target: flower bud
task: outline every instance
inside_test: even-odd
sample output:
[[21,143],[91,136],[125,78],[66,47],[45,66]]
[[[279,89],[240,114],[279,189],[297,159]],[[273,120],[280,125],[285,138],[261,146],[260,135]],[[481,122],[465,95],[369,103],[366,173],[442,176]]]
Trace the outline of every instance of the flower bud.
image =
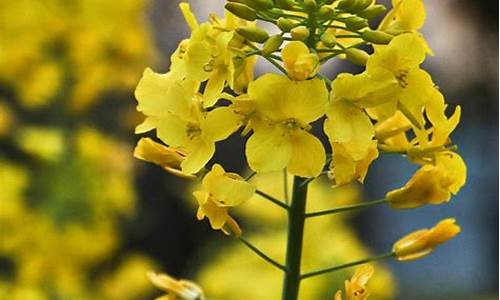
[[237,3],[231,3],[233,2],[225,4],[225,9],[228,9],[227,10],[235,15],[240,18],[249,21],[254,21],[257,17],[257,15],[255,11],[249,7],[243,4]]
[[297,22],[289,19],[283,18],[285,17],[281,17],[277,20],[277,24],[278,28],[284,32],[290,32],[293,28],[297,26]]
[[242,4],[247,6],[255,10],[259,10],[259,6],[252,0],[228,0],[228,2],[234,2]]
[[336,40],[335,35],[329,32],[326,32],[322,34],[320,38],[321,42],[327,47],[329,48],[333,48],[336,44]]
[[314,0],[304,0],[304,6],[307,11],[315,11],[317,8],[318,7],[316,1]]
[[348,8],[348,12],[355,14],[356,14],[364,10],[370,6],[373,1],[374,0],[356,0],[355,3],[355,4]]
[[389,43],[392,40],[393,36],[382,31],[376,30],[368,30],[361,33],[361,36],[364,40],[373,44],[378,44],[385,45]]
[[289,9],[293,8],[293,7],[295,3],[293,0],[275,0],[276,3],[278,7],[285,9]]
[[366,19],[356,16],[351,16],[353,17],[348,17],[348,18],[344,20],[346,27],[352,30],[358,30],[364,28],[368,26],[368,22]]
[[247,39],[247,40],[259,43],[264,43],[269,37],[268,33],[264,30],[260,28],[247,26],[248,27],[241,27],[236,30],[236,32]]
[[365,51],[355,48],[350,48],[345,51],[347,59],[356,65],[365,66],[369,56]]
[[283,42],[283,37],[280,35],[273,35],[265,42],[263,48],[262,47],[262,52],[264,55],[268,55],[278,50]]
[[334,1],[337,1],[335,0],[326,0],[325,3],[326,5],[330,5],[333,4]]
[[342,10],[346,10],[356,4],[356,0],[342,0],[338,2],[337,8]]
[[327,6],[323,6],[319,9],[318,14],[320,18],[329,19],[333,18],[335,14],[333,9]]
[[309,36],[310,33],[308,28],[304,26],[300,26],[293,28],[291,31],[290,30],[291,34],[292,39],[301,41],[306,40]]
[[385,6],[380,4],[376,4],[362,11],[357,14],[359,16],[370,20],[378,16],[386,11],[386,7]]
[[461,231],[460,226],[457,225],[455,219],[449,218],[439,222],[436,226],[430,229],[422,229],[407,235],[396,242],[393,247],[393,251],[397,259],[401,261],[412,260],[420,258],[429,254],[433,251],[436,246],[445,242],[456,236]]
[[271,9],[275,6],[273,0],[253,0],[256,4],[261,10],[266,10]]

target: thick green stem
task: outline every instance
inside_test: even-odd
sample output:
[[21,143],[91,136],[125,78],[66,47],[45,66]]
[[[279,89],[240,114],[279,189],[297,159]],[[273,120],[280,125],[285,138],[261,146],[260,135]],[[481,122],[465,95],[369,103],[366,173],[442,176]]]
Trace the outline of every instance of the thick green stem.
[[282,300],[297,300],[298,298],[300,284],[302,248],[306,207],[307,191],[308,186],[301,184],[307,179],[295,176],[293,182],[293,187],[291,203],[288,213],[288,236],[286,252],[286,265],[285,263],[286,272],[284,278],[282,297]]

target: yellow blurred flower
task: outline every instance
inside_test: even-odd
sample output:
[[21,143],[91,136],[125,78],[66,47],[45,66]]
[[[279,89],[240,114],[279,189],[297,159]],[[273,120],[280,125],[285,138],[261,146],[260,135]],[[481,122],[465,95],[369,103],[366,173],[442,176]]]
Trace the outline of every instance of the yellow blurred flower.
[[65,138],[63,133],[60,129],[56,128],[39,127],[33,126],[19,128],[16,134],[16,142],[20,149],[38,158],[49,161],[56,161],[60,160],[65,150],[66,144]]
[[166,274],[159,274],[152,272],[148,272],[148,276],[151,282],[158,288],[166,292],[168,294],[156,299],[159,300],[204,300],[205,298],[203,291],[196,283],[186,280],[182,279],[178,280],[173,278]]
[[431,253],[435,247],[449,240],[457,235],[461,230],[459,226],[455,224],[455,219],[449,218],[439,222],[436,226],[430,229],[425,229],[419,230],[407,235],[399,240],[394,244],[393,249],[397,259],[401,261],[418,259]]
[[[370,265],[366,265],[357,268],[355,273],[350,280],[345,280],[345,286],[346,300],[365,300],[369,298],[370,293],[366,287],[368,280],[372,277],[374,272],[374,268]],[[334,300],[342,300],[342,291],[338,290],[335,295]]]

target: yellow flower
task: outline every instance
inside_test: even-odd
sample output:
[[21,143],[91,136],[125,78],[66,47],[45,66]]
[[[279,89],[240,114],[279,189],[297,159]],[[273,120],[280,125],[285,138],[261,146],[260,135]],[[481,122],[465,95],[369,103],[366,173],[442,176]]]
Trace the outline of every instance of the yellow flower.
[[374,78],[387,81],[390,94],[385,101],[376,106],[369,109],[368,111],[372,117],[378,120],[390,117],[399,109],[416,127],[423,128],[423,119],[422,110],[428,99],[432,97],[435,89],[430,75],[418,66],[425,60],[425,49],[420,43],[416,34],[407,33],[397,36],[386,46],[375,49],[375,53],[367,60],[366,72]]
[[195,178],[195,175],[187,175],[183,173],[182,174],[181,165],[185,159],[185,155],[182,151],[169,147],[163,145],[155,142],[149,138],[141,138],[138,142],[134,150],[134,157],[146,161],[151,162],[158,165],[168,172],[172,174],[180,177],[189,178]]
[[239,19],[228,12],[226,17],[223,21],[214,15],[211,15],[208,23],[198,24],[187,3],[181,3],[180,6],[186,20],[192,31],[190,39],[182,41],[179,46],[172,56],[172,62],[171,71],[182,77],[196,81],[208,81],[204,91],[203,100],[203,106],[209,107],[214,105],[222,92],[226,83],[232,88],[236,86],[238,90],[243,90],[248,82],[253,76],[253,66],[255,62],[255,58],[246,59],[242,50],[244,46],[241,41],[240,37],[236,36],[234,32],[238,26],[246,25],[246,21]]
[[375,136],[378,142],[378,147],[383,150],[389,152],[405,152],[412,146],[410,142],[407,137],[406,132],[412,128],[411,124],[408,120],[402,113],[398,111],[391,117],[380,122],[375,125]]
[[333,151],[332,164],[332,175],[337,185],[345,184],[355,180],[363,181],[370,163],[378,156],[377,143],[373,140],[374,134],[374,128],[370,119],[362,109],[348,101],[344,100],[337,100],[330,103],[327,112],[327,118],[324,124],[324,130],[329,138]]
[[385,16],[380,25],[379,29],[392,34],[399,34],[405,32],[414,32],[420,29],[423,25],[425,21],[426,15],[424,4],[422,0],[392,0],[393,9]]
[[246,156],[250,168],[258,172],[267,172],[280,170],[286,167],[291,174],[304,177],[316,177],[321,171],[325,162],[325,151],[319,139],[307,131],[310,127],[310,123],[324,115],[328,98],[328,93],[323,81],[319,79],[300,81],[294,81],[285,76],[274,74],[267,74],[260,77],[249,85],[248,96],[254,107],[256,116],[252,123],[253,134],[246,143]]
[[221,229],[225,233],[238,235],[242,233],[236,222],[228,213],[228,209],[239,205],[251,198],[255,191],[255,186],[247,182],[236,173],[229,173],[225,172],[221,165],[215,164],[210,172],[207,173],[202,182],[203,190],[193,192],[193,194],[197,200],[199,205],[197,216],[200,221],[206,216],[208,218],[213,229],[217,230]]
[[313,53],[310,53],[309,49],[303,42],[297,41],[290,41],[282,50],[282,57],[284,64],[284,66],[288,73],[289,77],[295,80],[305,80],[311,77],[315,76],[319,69],[319,59],[317,55]]
[[[355,273],[350,280],[346,280],[345,283],[346,300],[366,300],[370,294],[368,290],[366,289],[366,285],[368,281],[373,275],[374,271],[373,267],[369,265],[365,265],[358,268]],[[342,300],[342,293],[339,289],[335,295],[334,300]]]
[[152,272],[148,272],[147,275],[154,286],[166,292],[167,294],[161,297],[157,298],[157,300],[204,300],[205,298],[203,291],[196,283],[186,280],[182,279],[178,280],[173,278],[166,274],[159,274]]
[[222,107],[206,112],[201,107],[201,96],[197,92],[198,84],[186,79],[178,79],[173,73],[161,74],[155,73],[147,68],[136,89],[135,95],[139,103],[137,109],[143,112],[147,117],[143,124],[139,125],[136,129],[136,133],[141,133],[156,128],[158,137],[168,145],[186,153],[186,158],[181,164],[182,172],[186,174],[197,173],[209,160],[215,152],[215,142],[225,139],[240,127],[240,116],[234,113],[230,107]]
[[465,184],[466,178],[466,167],[464,162],[458,154],[449,151],[447,152],[441,152],[436,154],[436,158],[435,165],[428,164],[421,167],[408,182],[404,187],[389,192],[385,195],[393,208],[413,208],[428,204],[439,204],[449,201],[452,194],[457,194],[461,187]]
[[431,253],[437,245],[441,244],[454,237],[462,230],[455,222],[455,219],[449,218],[439,222],[436,226],[430,229],[423,229],[409,234],[396,242],[393,247],[393,251],[395,254],[397,259],[401,261],[418,259]]
[[378,153],[376,141],[373,141],[369,148],[365,156],[359,159],[354,159],[341,143],[332,143],[332,148],[333,152],[332,161],[330,165],[330,170],[328,174],[329,178],[335,182],[335,185],[342,185],[350,183],[355,180],[363,183],[371,163],[378,157]]

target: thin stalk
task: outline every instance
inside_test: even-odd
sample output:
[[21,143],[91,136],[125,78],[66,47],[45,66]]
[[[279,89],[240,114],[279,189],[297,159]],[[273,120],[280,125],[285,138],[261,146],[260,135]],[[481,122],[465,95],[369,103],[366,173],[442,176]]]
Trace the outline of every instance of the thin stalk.
[[290,208],[288,205],[266,193],[263,192],[259,190],[256,190],[255,193],[266,199],[275,204],[287,210],[291,209]]
[[253,171],[247,176],[246,176],[244,180],[247,181],[248,181],[254,177],[257,173],[254,171]]
[[301,275],[300,279],[305,279],[311,277],[320,275],[339,270],[359,265],[374,261],[383,259],[388,258],[394,256],[394,252],[389,252],[383,254],[356,261],[345,264],[339,265],[332,267],[320,270],[307,273]]
[[289,204],[289,197],[288,180],[288,175],[286,167],[283,171],[283,186],[285,201],[286,204]]
[[287,271],[284,276],[282,296],[282,300],[297,300],[300,286],[300,281],[302,250],[305,216],[307,193],[307,185],[301,185],[307,179],[295,176],[293,183],[292,199],[290,208],[288,212],[288,235],[286,251],[286,258],[285,267]]
[[246,246],[252,251],[267,262],[283,271],[287,272],[286,271],[285,267],[281,264],[277,262],[255,246],[253,245],[242,237],[237,238]]
[[306,214],[306,218],[310,218],[315,217],[343,212],[352,210],[361,209],[367,208],[373,206],[388,202],[388,200],[384,198],[380,199],[361,203],[343,206],[327,210],[315,212],[308,213]]

